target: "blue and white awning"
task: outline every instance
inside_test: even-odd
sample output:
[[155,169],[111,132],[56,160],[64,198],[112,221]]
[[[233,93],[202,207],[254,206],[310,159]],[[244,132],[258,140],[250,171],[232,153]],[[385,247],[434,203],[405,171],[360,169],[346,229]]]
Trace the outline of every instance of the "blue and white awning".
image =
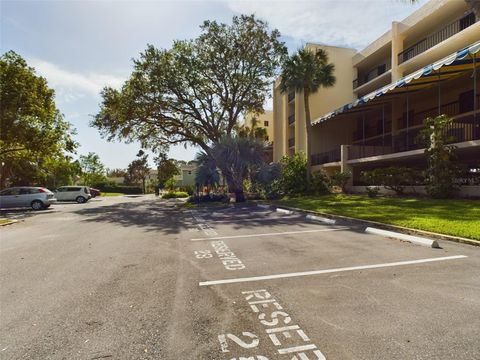
[[391,92],[401,92],[401,88],[410,84],[420,87],[425,87],[426,82],[422,82],[422,78],[439,74],[439,80],[444,80],[446,76],[442,76],[441,69],[445,66],[449,67],[454,66],[456,71],[452,72],[450,70],[447,77],[453,76],[456,73],[464,71],[471,68],[471,64],[466,64],[462,62],[469,54],[473,55],[480,52],[480,41],[468,47],[460,50],[455,53],[448,56],[413,73],[408,75],[397,81],[374,91],[319,118],[313,121],[312,122],[312,126],[318,124],[358,106],[366,103],[374,99]]

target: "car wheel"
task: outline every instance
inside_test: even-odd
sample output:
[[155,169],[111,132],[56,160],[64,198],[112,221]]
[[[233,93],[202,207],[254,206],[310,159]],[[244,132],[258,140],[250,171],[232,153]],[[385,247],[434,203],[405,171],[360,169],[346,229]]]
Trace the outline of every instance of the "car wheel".
[[32,201],[31,205],[32,209],[36,211],[41,210],[44,208],[44,204],[40,201],[38,200],[34,200],[36,201]]
[[76,198],[76,202],[79,203],[85,203],[86,201],[86,199],[84,198],[85,197],[79,196]]

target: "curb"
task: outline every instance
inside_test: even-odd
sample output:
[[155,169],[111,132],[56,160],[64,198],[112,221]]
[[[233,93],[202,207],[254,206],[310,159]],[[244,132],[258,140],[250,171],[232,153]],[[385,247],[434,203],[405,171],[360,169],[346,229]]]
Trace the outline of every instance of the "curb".
[[290,215],[291,213],[292,215],[294,211],[287,209],[280,208],[276,208],[275,211],[278,212]]
[[336,225],[336,220],[331,219],[323,217],[315,216],[316,215],[307,214],[306,217],[307,220],[318,221],[325,223],[334,225],[335,223]]
[[368,226],[365,230],[366,233],[374,234],[387,237],[394,238],[410,242],[414,244],[434,248],[440,248],[440,247],[437,241],[421,237],[414,236],[380,229],[369,227]]
[[480,246],[480,241],[475,240],[432,232],[404,227],[400,226],[387,224],[374,221],[355,218],[339,215],[335,215],[287,206],[283,206],[284,210],[288,210],[313,215],[319,215],[332,220],[344,220],[356,224],[360,224],[370,226],[374,226],[386,230],[395,231],[402,234],[411,235],[429,236],[438,240],[444,240],[476,246]]
[[18,220],[12,219],[13,220],[9,220],[8,222],[1,224],[0,225],[1,226],[5,226],[13,224],[18,222]]

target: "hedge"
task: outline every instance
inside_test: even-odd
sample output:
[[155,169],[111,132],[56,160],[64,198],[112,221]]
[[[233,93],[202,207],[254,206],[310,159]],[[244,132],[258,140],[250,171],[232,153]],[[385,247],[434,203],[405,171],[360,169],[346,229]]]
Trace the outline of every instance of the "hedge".
[[142,194],[142,190],[140,187],[134,186],[117,186],[99,185],[98,188],[100,191],[105,192],[121,193],[126,194]]

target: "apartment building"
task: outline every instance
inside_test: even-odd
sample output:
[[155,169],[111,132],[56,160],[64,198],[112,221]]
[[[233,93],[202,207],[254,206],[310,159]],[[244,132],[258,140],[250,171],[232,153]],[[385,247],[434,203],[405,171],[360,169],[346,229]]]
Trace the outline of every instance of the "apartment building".
[[273,131],[273,111],[267,109],[264,113],[260,114],[256,114],[248,113],[245,118],[245,126],[251,129],[253,124],[252,123],[255,119],[255,127],[265,129],[267,134],[266,141],[272,142],[274,136]]
[[[387,166],[407,166],[426,167],[423,145],[417,140],[424,118],[445,114],[453,117],[455,121],[447,133],[453,137],[462,163],[473,171],[480,171],[480,122],[479,105],[480,21],[464,1],[444,0],[432,0],[400,22],[393,22],[389,30],[361,51],[318,44],[306,44],[307,49],[323,48],[328,54],[330,62],[335,64],[336,85],[330,88],[322,89],[310,96],[310,103],[313,128],[311,160],[315,170],[321,168],[328,173],[338,170],[353,172],[353,185],[360,185],[360,171]],[[278,79],[273,86],[273,157],[276,162],[284,155],[306,150],[305,116],[302,92],[281,94]]]

